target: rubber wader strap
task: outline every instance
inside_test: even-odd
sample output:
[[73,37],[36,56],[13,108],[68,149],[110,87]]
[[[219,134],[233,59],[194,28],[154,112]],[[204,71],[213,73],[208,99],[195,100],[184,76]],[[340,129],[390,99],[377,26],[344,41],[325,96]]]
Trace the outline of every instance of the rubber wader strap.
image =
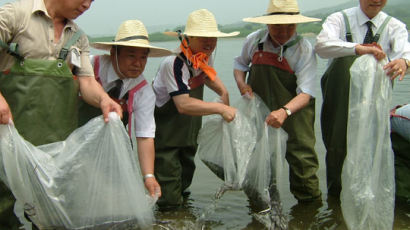
[[342,13],[344,18],[346,29],[346,41],[349,42],[353,42],[353,38],[351,37],[353,37],[351,32],[350,25],[348,18],[345,12],[344,11],[340,12]]
[[[258,50],[263,51],[263,43],[261,41],[264,35],[265,35],[267,31],[266,29],[259,31],[258,36],[259,38],[256,40],[255,45],[256,46],[258,47]],[[299,42],[302,38],[300,35],[297,35],[297,37],[295,39],[284,46],[283,47],[283,54],[287,49],[287,48],[291,47]]]
[[380,35],[383,31],[392,17],[390,16],[388,16],[384,21],[382,25],[381,25],[373,39],[374,40],[372,41],[377,43],[380,37]]
[[69,39],[61,50],[59,54],[59,55],[58,59],[65,60],[68,54],[69,49],[73,44],[77,42],[79,38],[83,35],[83,31],[80,29],[78,29],[76,33],[72,36],[70,40]]
[[17,59],[19,60],[23,60],[25,58],[21,56],[18,52],[18,44],[16,43],[10,43],[9,45],[0,40],[0,47],[1,47],[7,50],[7,53],[13,56]]

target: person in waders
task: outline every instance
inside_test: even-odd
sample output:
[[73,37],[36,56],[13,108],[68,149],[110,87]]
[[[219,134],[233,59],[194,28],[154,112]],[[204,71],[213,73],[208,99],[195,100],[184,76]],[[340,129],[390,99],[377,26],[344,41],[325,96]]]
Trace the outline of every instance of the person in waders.
[[408,68],[410,56],[410,46],[408,42],[408,33],[405,24],[381,11],[388,0],[359,0],[359,6],[331,14],[323,24],[314,49],[320,57],[329,59],[327,70],[322,77],[321,84],[323,99],[321,118],[322,139],[326,148],[326,169],[328,194],[336,200],[340,200],[341,184],[341,174],[347,147],[347,125],[350,79],[350,67],[358,56],[368,54],[372,55],[378,60],[384,59],[386,55],[390,62],[383,67],[392,80],[399,76],[401,81]]
[[[155,144],[155,175],[162,188],[162,195],[158,202],[159,208],[174,208],[183,205],[183,195],[190,194],[186,190],[191,184],[195,168],[194,159],[197,148],[197,136],[201,125],[202,115],[219,114],[228,122],[233,120],[237,110],[229,105],[229,97],[226,89],[213,67],[213,59],[212,54],[216,46],[218,37],[230,37],[239,34],[239,32],[225,33],[219,31],[213,14],[205,9],[193,11],[189,16],[184,32],[166,32],[167,35],[180,37],[181,42],[180,47],[176,50],[177,55],[168,57],[161,63],[157,74],[153,81],[153,86],[156,97],[156,106],[154,114],[157,126]],[[221,102],[203,102],[203,94],[204,84],[219,95]]]
[[396,203],[406,204],[406,202],[408,206],[410,203],[410,180],[407,178],[410,174],[410,104],[405,104],[407,105],[398,106],[391,111],[391,116],[390,120],[391,124],[391,136],[392,146],[395,156],[394,158],[395,162],[395,171],[396,193]]
[[[108,113],[113,110],[122,116],[121,107],[106,94],[102,88],[95,80],[92,67],[89,58],[89,46],[87,37],[78,27],[73,20],[89,9],[92,0],[19,0],[0,7],[0,44],[1,48],[0,61],[0,68],[2,72],[0,76],[0,124],[7,124],[12,121],[21,135],[28,141],[35,145],[40,145],[63,140],[77,127],[78,115],[77,103],[79,91],[86,102],[100,108],[103,112],[105,119],[108,123]],[[0,229],[18,229],[19,221],[13,213],[13,206],[15,199],[10,191],[4,183],[0,183]]]
[[[289,135],[286,148],[286,159],[289,164],[290,191],[299,202],[305,202],[321,200],[321,195],[317,173],[319,166],[317,155],[314,148],[316,139],[314,131],[316,86],[315,85],[317,61],[312,46],[307,40],[296,33],[297,24],[311,22],[320,21],[320,19],[312,18],[301,15],[296,0],[270,0],[267,12],[264,16],[242,19],[247,22],[266,24],[268,28],[258,30],[247,36],[240,55],[234,58],[234,76],[239,90],[242,95],[259,95],[272,112],[265,119],[267,124],[275,128],[283,128]],[[249,73],[246,81],[247,71]]]
[[[123,122],[128,128],[128,132],[131,138],[136,141],[140,165],[143,176],[145,186],[151,196],[161,196],[161,192],[160,187],[154,176],[154,164],[155,152],[154,148],[155,126],[154,114],[155,102],[155,95],[150,84],[148,84],[143,74],[148,58],[149,57],[161,57],[171,55],[172,51],[150,45],[149,43],[147,30],[141,21],[137,20],[127,20],[122,23],[119,28],[114,41],[110,42],[97,42],[90,44],[93,48],[110,51],[110,54],[96,56],[92,56],[91,61],[96,79],[110,96],[121,105],[124,112]],[[80,124],[87,122],[91,118],[101,114],[99,110],[86,104],[82,104],[80,108]]]

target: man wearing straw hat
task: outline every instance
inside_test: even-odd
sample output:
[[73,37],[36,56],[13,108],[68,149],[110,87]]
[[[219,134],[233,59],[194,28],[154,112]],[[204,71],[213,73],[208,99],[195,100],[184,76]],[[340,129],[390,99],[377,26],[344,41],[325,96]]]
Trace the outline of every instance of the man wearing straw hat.
[[[181,43],[176,56],[166,58],[161,64],[158,72],[153,82],[153,87],[157,97],[156,103],[155,116],[157,127],[155,146],[156,155],[155,160],[155,174],[162,188],[162,196],[158,203],[160,207],[171,207],[180,206],[183,201],[183,192],[190,186],[195,168],[194,159],[197,147],[197,137],[201,124],[201,115],[219,114],[228,122],[233,120],[236,112],[235,108],[229,106],[228,92],[212,66],[213,62],[212,54],[216,46],[217,38],[235,36],[239,32],[225,33],[219,31],[213,14],[204,8],[193,12],[189,15],[184,33],[168,32],[167,34],[173,36],[179,36]],[[203,102],[203,94],[204,84],[218,94],[222,102]]]
[[[35,146],[63,140],[77,127],[77,101],[79,90],[86,102],[102,109],[106,121],[108,121],[108,112],[113,111],[122,114],[121,107],[110,98],[95,80],[89,58],[89,46],[87,37],[73,21],[91,7],[92,0],[19,0],[3,5],[0,9],[0,44],[2,48],[0,56],[0,107],[0,124],[8,124],[11,119],[21,135]],[[4,184],[0,182],[0,197],[1,201],[0,214],[0,229],[18,229],[18,222],[13,213],[14,197]]]
[[[110,51],[110,55],[92,56],[91,61],[94,68],[94,73],[97,80],[114,100],[118,102],[122,107],[124,112],[123,119],[124,124],[128,126],[129,135],[134,142],[136,137],[139,160],[145,185],[151,196],[161,196],[160,187],[154,176],[154,163],[155,153],[154,148],[155,126],[154,114],[155,102],[155,95],[150,84],[148,84],[143,74],[148,57],[161,57],[171,55],[172,51],[150,45],[149,43],[147,30],[141,21],[137,20],[127,20],[122,23],[119,28],[114,41],[110,42],[97,42],[90,44],[93,48]],[[80,116],[80,122],[84,123],[92,117],[98,115],[99,111],[82,105]]]
[[[316,59],[311,44],[296,33],[296,24],[319,21],[320,19],[306,17],[300,14],[296,0],[270,0],[267,12],[264,16],[242,19],[247,22],[267,24],[267,28],[251,33],[246,39],[240,56],[234,58],[234,76],[241,94],[247,94],[251,96],[254,93],[258,94],[272,111],[266,118],[266,124],[276,128],[282,127],[288,134],[286,158],[289,164],[290,172],[290,190],[299,201],[312,201],[320,198],[319,181],[316,173],[319,166],[316,152],[314,148],[315,144],[314,124],[315,116],[315,93]],[[250,72],[246,83],[245,80],[247,71]]]
[[344,160],[346,155],[347,125],[349,95],[350,75],[349,69],[356,57],[366,54],[371,54],[378,60],[388,57],[390,61],[384,68],[391,79],[398,77],[402,80],[410,63],[410,46],[408,42],[408,33],[405,24],[381,11],[388,0],[359,0],[360,6],[344,10],[330,15],[323,24],[322,30],[318,36],[315,49],[320,57],[329,59],[329,65],[321,80],[323,99],[321,118],[322,136],[327,151],[326,158],[327,185],[328,193],[338,199],[341,191],[341,173]]

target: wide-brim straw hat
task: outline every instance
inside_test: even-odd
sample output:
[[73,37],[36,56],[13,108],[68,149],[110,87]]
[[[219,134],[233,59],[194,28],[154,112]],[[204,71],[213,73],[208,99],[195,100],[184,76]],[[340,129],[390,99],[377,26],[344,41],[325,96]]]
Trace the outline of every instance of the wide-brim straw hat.
[[[238,35],[240,33],[237,31],[229,33],[226,33],[219,31],[217,23],[214,16],[211,12],[206,9],[200,9],[193,12],[189,14],[185,29],[182,34],[187,36],[204,37],[230,37]],[[178,32],[164,32],[164,34],[171,36],[178,36]]]
[[121,24],[115,37],[114,41],[110,42],[96,42],[91,44],[91,46],[97,49],[110,50],[112,46],[123,46],[132,47],[149,48],[148,57],[161,57],[171,55],[173,52],[167,49],[154,46],[150,45],[149,43],[147,30],[141,21],[137,20],[127,20]]
[[248,22],[264,24],[297,24],[304,23],[321,21],[321,19],[309,17],[301,15],[299,9],[298,4],[296,0],[269,0],[269,6],[268,4],[267,14],[263,15],[263,16],[244,18],[243,21]]

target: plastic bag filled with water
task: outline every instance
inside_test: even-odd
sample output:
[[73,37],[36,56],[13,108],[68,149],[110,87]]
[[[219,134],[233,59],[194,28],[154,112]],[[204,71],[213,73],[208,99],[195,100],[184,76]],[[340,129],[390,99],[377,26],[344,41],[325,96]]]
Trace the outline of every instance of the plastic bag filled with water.
[[198,140],[198,154],[200,158],[209,169],[225,182],[222,191],[231,190],[243,190],[249,198],[252,209],[257,212],[267,210],[271,210],[283,219],[274,222],[283,222],[282,226],[286,224],[281,213],[281,204],[278,191],[278,181],[281,177],[281,173],[284,162],[284,158],[286,150],[287,133],[282,129],[276,129],[269,126],[265,123],[265,118],[271,112],[260,98],[255,94],[254,97],[250,99],[243,97],[232,106],[238,109],[235,119],[229,123],[225,122],[219,115],[214,115],[207,117],[199,133]]
[[[8,186],[13,193],[19,205],[40,229],[132,229],[148,227],[152,224],[153,218],[152,204],[146,195],[136,155],[131,146],[130,140],[118,115],[110,112],[108,124],[104,122],[102,116],[92,119],[85,125],[73,132],[66,140],[36,147],[23,139],[13,125],[0,125],[0,177]],[[19,217],[22,213],[16,213]]]
[[351,76],[350,87],[349,110],[347,133],[347,155],[343,166],[342,177],[341,205],[344,218],[349,229],[370,229],[374,230],[392,229],[394,213],[394,193],[395,189],[394,176],[394,161],[390,138],[390,127],[389,114],[392,90],[391,82],[383,69],[388,60],[377,61],[372,55],[365,55],[356,59],[350,70]]

